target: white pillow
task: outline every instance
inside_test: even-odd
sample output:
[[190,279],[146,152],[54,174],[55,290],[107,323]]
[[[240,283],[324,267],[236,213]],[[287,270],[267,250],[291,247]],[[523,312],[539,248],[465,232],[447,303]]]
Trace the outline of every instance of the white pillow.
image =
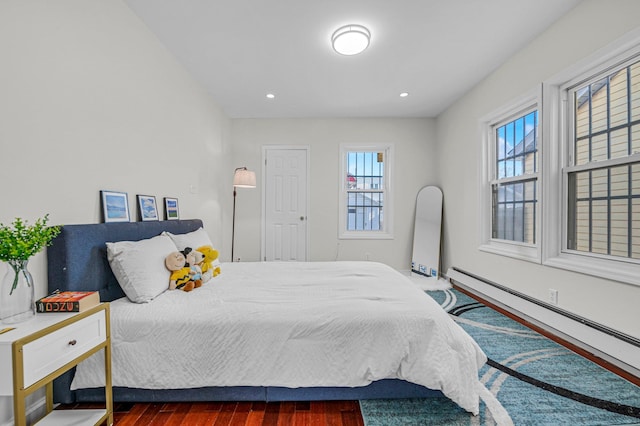
[[107,257],[115,276],[128,299],[136,303],[147,303],[168,289],[170,273],[165,266],[165,257],[176,250],[176,246],[168,236],[160,235],[149,239],[133,241],[107,242]]
[[206,231],[202,227],[194,231],[183,234],[173,234],[169,232],[165,231],[162,234],[170,237],[177,248],[180,251],[184,250],[187,246],[193,249],[206,245],[213,246],[213,245]]

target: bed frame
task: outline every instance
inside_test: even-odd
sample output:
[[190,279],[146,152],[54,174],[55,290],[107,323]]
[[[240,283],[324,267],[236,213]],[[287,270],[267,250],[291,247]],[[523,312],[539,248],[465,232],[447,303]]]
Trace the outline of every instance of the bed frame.
[[[148,222],[106,223],[98,224],[66,225],[61,227],[61,231],[47,250],[49,292],[71,290],[99,291],[101,302],[108,302],[125,296],[111,270],[106,255],[106,242],[125,241],[136,241],[153,237],[165,231],[176,234],[190,232],[202,227],[202,221],[196,219]],[[156,390],[113,387],[113,399],[117,402],[190,401],[290,401],[375,399],[384,398],[406,398],[443,396],[442,392],[397,379],[384,379],[363,387],[325,387],[303,388],[265,387],[212,387],[188,389]],[[70,391],[75,368],[54,381],[54,403],[90,402],[104,401],[104,390],[99,388]]]

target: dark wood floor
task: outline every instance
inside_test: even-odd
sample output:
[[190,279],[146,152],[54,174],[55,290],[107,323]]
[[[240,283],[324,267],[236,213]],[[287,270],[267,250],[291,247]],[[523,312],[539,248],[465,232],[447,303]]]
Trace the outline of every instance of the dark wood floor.
[[[147,425],[170,426],[203,426],[207,425],[224,426],[305,426],[309,425],[320,426],[364,426],[358,402],[354,401],[313,401],[311,402],[207,402],[181,403],[138,403],[132,404],[118,403],[114,404],[114,425],[123,426],[143,426]],[[66,409],[91,408],[91,405],[82,404],[60,406],[56,409]]]

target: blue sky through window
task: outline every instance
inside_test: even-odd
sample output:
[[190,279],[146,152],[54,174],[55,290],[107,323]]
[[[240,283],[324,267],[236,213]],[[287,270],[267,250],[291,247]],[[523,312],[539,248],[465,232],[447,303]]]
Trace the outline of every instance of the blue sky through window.
[[537,151],[536,133],[537,123],[537,111],[533,111],[501,126],[496,129],[496,157],[497,161],[496,176],[498,179],[507,177],[520,176],[526,173],[536,171],[526,169],[526,160],[528,155]]
[[355,178],[357,189],[381,189],[383,184],[384,172],[384,159],[382,153],[374,152],[347,152],[347,169],[348,175],[347,180]]

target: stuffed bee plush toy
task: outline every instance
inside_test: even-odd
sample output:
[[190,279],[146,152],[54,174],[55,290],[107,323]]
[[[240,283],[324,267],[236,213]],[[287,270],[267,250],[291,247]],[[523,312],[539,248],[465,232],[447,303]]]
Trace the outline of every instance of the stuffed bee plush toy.
[[186,260],[184,255],[180,252],[176,251],[169,254],[165,259],[165,266],[170,272],[169,290],[179,289],[187,292],[193,290],[195,283],[191,280],[190,267],[186,266]]
[[218,259],[219,252],[211,246],[207,245],[196,248],[198,249],[195,250],[203,255],[202,263],[201,261],[200,266],[202,273],[202,278],[203,282],[206,282],[220,274],[221,271]]

